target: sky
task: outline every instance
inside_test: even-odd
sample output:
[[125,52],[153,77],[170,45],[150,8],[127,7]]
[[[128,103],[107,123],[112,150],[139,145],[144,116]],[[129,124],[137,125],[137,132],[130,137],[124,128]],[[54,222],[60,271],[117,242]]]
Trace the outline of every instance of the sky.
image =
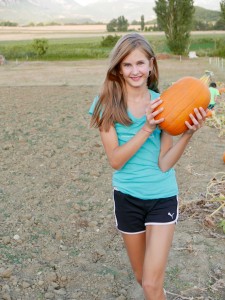
[[[194,3],[195,6],[200,6],[207,9],[218,10],[220,11],[220,1],[222,0],[195,0]],[[81,5],[85,5],[84,6],[91,3],[94,3],[98,0],[77,0],[75,1]],[[132,0],[135,2],[143,2],[148,0]],[[110,1],[113,2],[113,0]]]

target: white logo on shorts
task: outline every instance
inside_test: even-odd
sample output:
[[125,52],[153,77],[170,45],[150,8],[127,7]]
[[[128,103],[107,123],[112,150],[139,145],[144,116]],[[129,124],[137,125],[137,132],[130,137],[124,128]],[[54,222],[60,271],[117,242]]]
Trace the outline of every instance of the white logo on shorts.
[[174,212],[172,215],[169,211],[168,214],[173,220]]

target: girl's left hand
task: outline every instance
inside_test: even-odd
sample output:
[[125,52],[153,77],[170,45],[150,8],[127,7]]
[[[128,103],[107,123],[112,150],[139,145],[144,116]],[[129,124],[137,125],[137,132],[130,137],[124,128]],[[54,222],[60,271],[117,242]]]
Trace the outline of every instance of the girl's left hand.
[[207,114],[205,110],[201,107],[199,108],[195,108],[194,111],[195,115],[191,114],[189,115],[192,121],[193,125],[192,125],[187,121],[185,121],[185,123],[189,130],[185,132],[192,134],[198,130],[198,129],[202,127],[206,118]]

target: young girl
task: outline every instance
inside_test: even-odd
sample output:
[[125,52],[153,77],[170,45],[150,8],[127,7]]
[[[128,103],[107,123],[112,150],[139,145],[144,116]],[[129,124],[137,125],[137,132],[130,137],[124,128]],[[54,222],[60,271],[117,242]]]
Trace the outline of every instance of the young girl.
[[144,37],[136,33],[131,33],[122,37],[117,43],[112,52],[107,74],[99,96],[95,98],[89,112],[92,113],[91,126],[99,128],[103,145],[110,164],[115,170],[113,177],[115,214],[117,228],[121,232],[136,280],[142,287],[146,300],[165,300],[163,285],[167,260],[173,237],[175,225],[178,218],[178,203],[177,198],[178,190],[173,165],[179,160],[194,132],[202,126],[206,113],[203,108],[195,108],[195,115],[190,115],[193,125],[185,122],[188,129],[180,138],[177,143],[173,145],[172,137],[158,128],[163,119],[157,121],[153,118],[163,110],[156,108],[162,103],[158,89],[158,68],[155,55],[149,44]]

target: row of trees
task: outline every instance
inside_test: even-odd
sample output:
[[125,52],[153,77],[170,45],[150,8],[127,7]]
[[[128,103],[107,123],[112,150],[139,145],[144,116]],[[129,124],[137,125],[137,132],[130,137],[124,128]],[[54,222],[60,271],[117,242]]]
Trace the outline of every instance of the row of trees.
[[[190,33],[194,26],[199,27],[199,30],[203,30],[204,22],[194,21],[194,14],[195,10],[194,5],[194,0],[156,0],[154,10],[156,14],[157,18],[157,27],[153,27],[154,30],[160,30],[164,31],[167,41],[168,46],[173,53],[178,54],[182,54],[186,52],[188,48],[190,41]],[[110,21],[107,25],[107,31],[109,32],[122,31],[128,31],[128,27],[129,25],[128,21],[124,16],[120,16],[118,19],[114,19]],[[220,3],[221,12],[220,16],[221,16],[217,23],[218,28],[214,29],[225,29],[225,0],[222,0]],[[141,30],[146,30],[144,17],[142,14],[140,24]]]

